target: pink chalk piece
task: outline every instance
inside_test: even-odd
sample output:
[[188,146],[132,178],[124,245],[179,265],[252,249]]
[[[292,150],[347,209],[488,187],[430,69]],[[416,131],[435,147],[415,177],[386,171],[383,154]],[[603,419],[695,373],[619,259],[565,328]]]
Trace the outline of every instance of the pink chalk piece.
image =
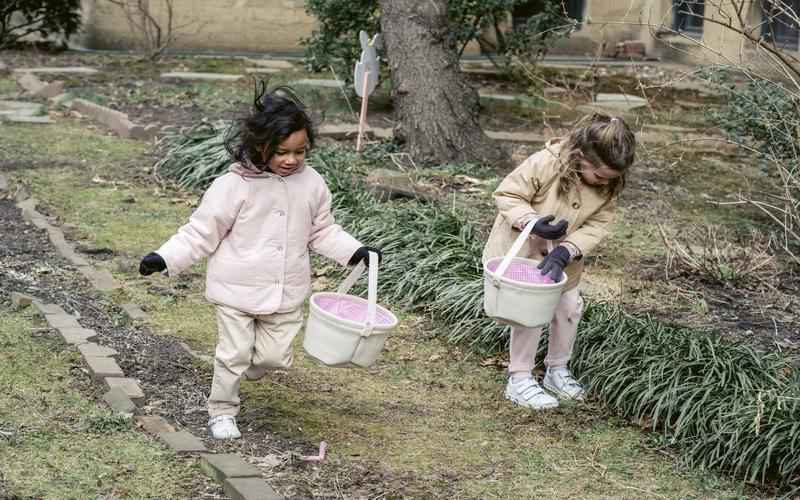
[[[525,283],[544,284],[551,284],[556,283],[547,275],[543,275],[536,266],[527,263],[512,261],[504,273],[503,277],[514,281]],[[488,263],[487,268],[494,273],[500,265],[502,259],[498,259]]]
[[306,461],[314,462],[318,462],[324,460],[326,453],[327,448],[327,444],[324,440],[320,444],[319,451],[319,455],[303,456],[302,455],[301,460]]

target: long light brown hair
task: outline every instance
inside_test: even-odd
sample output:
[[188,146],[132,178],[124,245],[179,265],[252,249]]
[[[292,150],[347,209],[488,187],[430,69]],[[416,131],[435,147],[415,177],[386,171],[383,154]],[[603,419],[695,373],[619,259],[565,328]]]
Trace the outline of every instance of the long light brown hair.
[[581,182],[580,173],[580,163],[581,155],[596,165],[603,164],[616,171],[621,172],[620,176],[610,181],[608,185],[603,187],[610,198],[616,196],[624,187],[628,170],[634,161],[636,141],[635,135],[621,117],[614,117],[604,113],[596,112],[581,119],[566,138],[560,151],[559,194],[563,195],[571,191]]

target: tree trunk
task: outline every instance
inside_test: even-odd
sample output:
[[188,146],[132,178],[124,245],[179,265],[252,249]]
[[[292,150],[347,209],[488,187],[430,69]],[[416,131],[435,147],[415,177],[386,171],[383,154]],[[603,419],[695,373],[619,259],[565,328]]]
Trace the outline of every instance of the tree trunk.
[[448,36],[447,0],[380,0],[382,34],[389,60],[393,87],[392,96],[397,123],[394,130],[395,138],[405,144],[407,151],[416,162],[427,163],[468,162],[487,163],[502,161],[504,157],[501,148],[482,132],[479,122],[479,99],[477,91],[468,84],[460,71],[457,48]]

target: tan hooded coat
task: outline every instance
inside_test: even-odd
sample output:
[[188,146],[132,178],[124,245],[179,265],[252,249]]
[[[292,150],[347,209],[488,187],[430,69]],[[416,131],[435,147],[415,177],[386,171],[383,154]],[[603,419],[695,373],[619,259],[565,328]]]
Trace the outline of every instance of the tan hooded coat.
[[[547,143],[544,149],[528,158],[505,178],[494,192],[494,198],[499,212],[484,250],[483,257],[484,262],[491,258],[505,255],[519,235],[519,231],[513,227],[519,221],[532,216],[555,215],[555,222],[565,218],[568,223],[567,235],[563,239],[578,248],[582,256],[589,255],[600,241],[607,236],[616,208],[616,198],[611,198],[601,189],[583,184],[563,195],[558,194],[558,181],[559,169],[566,157],[561,151],[562,139],[553,139]],[[533,235],[521,249],[519,256],[540,260],[547,254],[547,241]],[[574,259],[565,269],[568,279],[566,291],[578,285],[584,266],[583,259]],[[554,241],[553,246],[560,242]]]

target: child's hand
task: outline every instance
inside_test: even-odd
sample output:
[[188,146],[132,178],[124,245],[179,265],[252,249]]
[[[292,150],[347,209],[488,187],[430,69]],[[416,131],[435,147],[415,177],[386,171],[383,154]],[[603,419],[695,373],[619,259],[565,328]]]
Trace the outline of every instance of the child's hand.
[[556,283],[560,281],[563,273],[563,269],[567,266],[571,258],[571,254],[567,248],[561,245],[559,245],[545,256],[537,268],[540,269],[542,275],[548,275]]
[[566,235],[568,223],[563,219],[554,225],[549,223],[556,218],[552,215],[547,215],[537,220],[532,230],[532,233],[546,240],[558,240]]
[[370,250],[378,255],[378,262],[380,263],[382,259],[382,253],[380,249],[374,247],[364,246],[357,250],[352,256],[348,263],[349,266],[354,266],[363,261],[368,265],[368,258]]
[[160,272],[166,269],[167,266],[163,258],[158,253],[150,253],[141,260],[139,268],[139,274],[146,276],[156,272]]

